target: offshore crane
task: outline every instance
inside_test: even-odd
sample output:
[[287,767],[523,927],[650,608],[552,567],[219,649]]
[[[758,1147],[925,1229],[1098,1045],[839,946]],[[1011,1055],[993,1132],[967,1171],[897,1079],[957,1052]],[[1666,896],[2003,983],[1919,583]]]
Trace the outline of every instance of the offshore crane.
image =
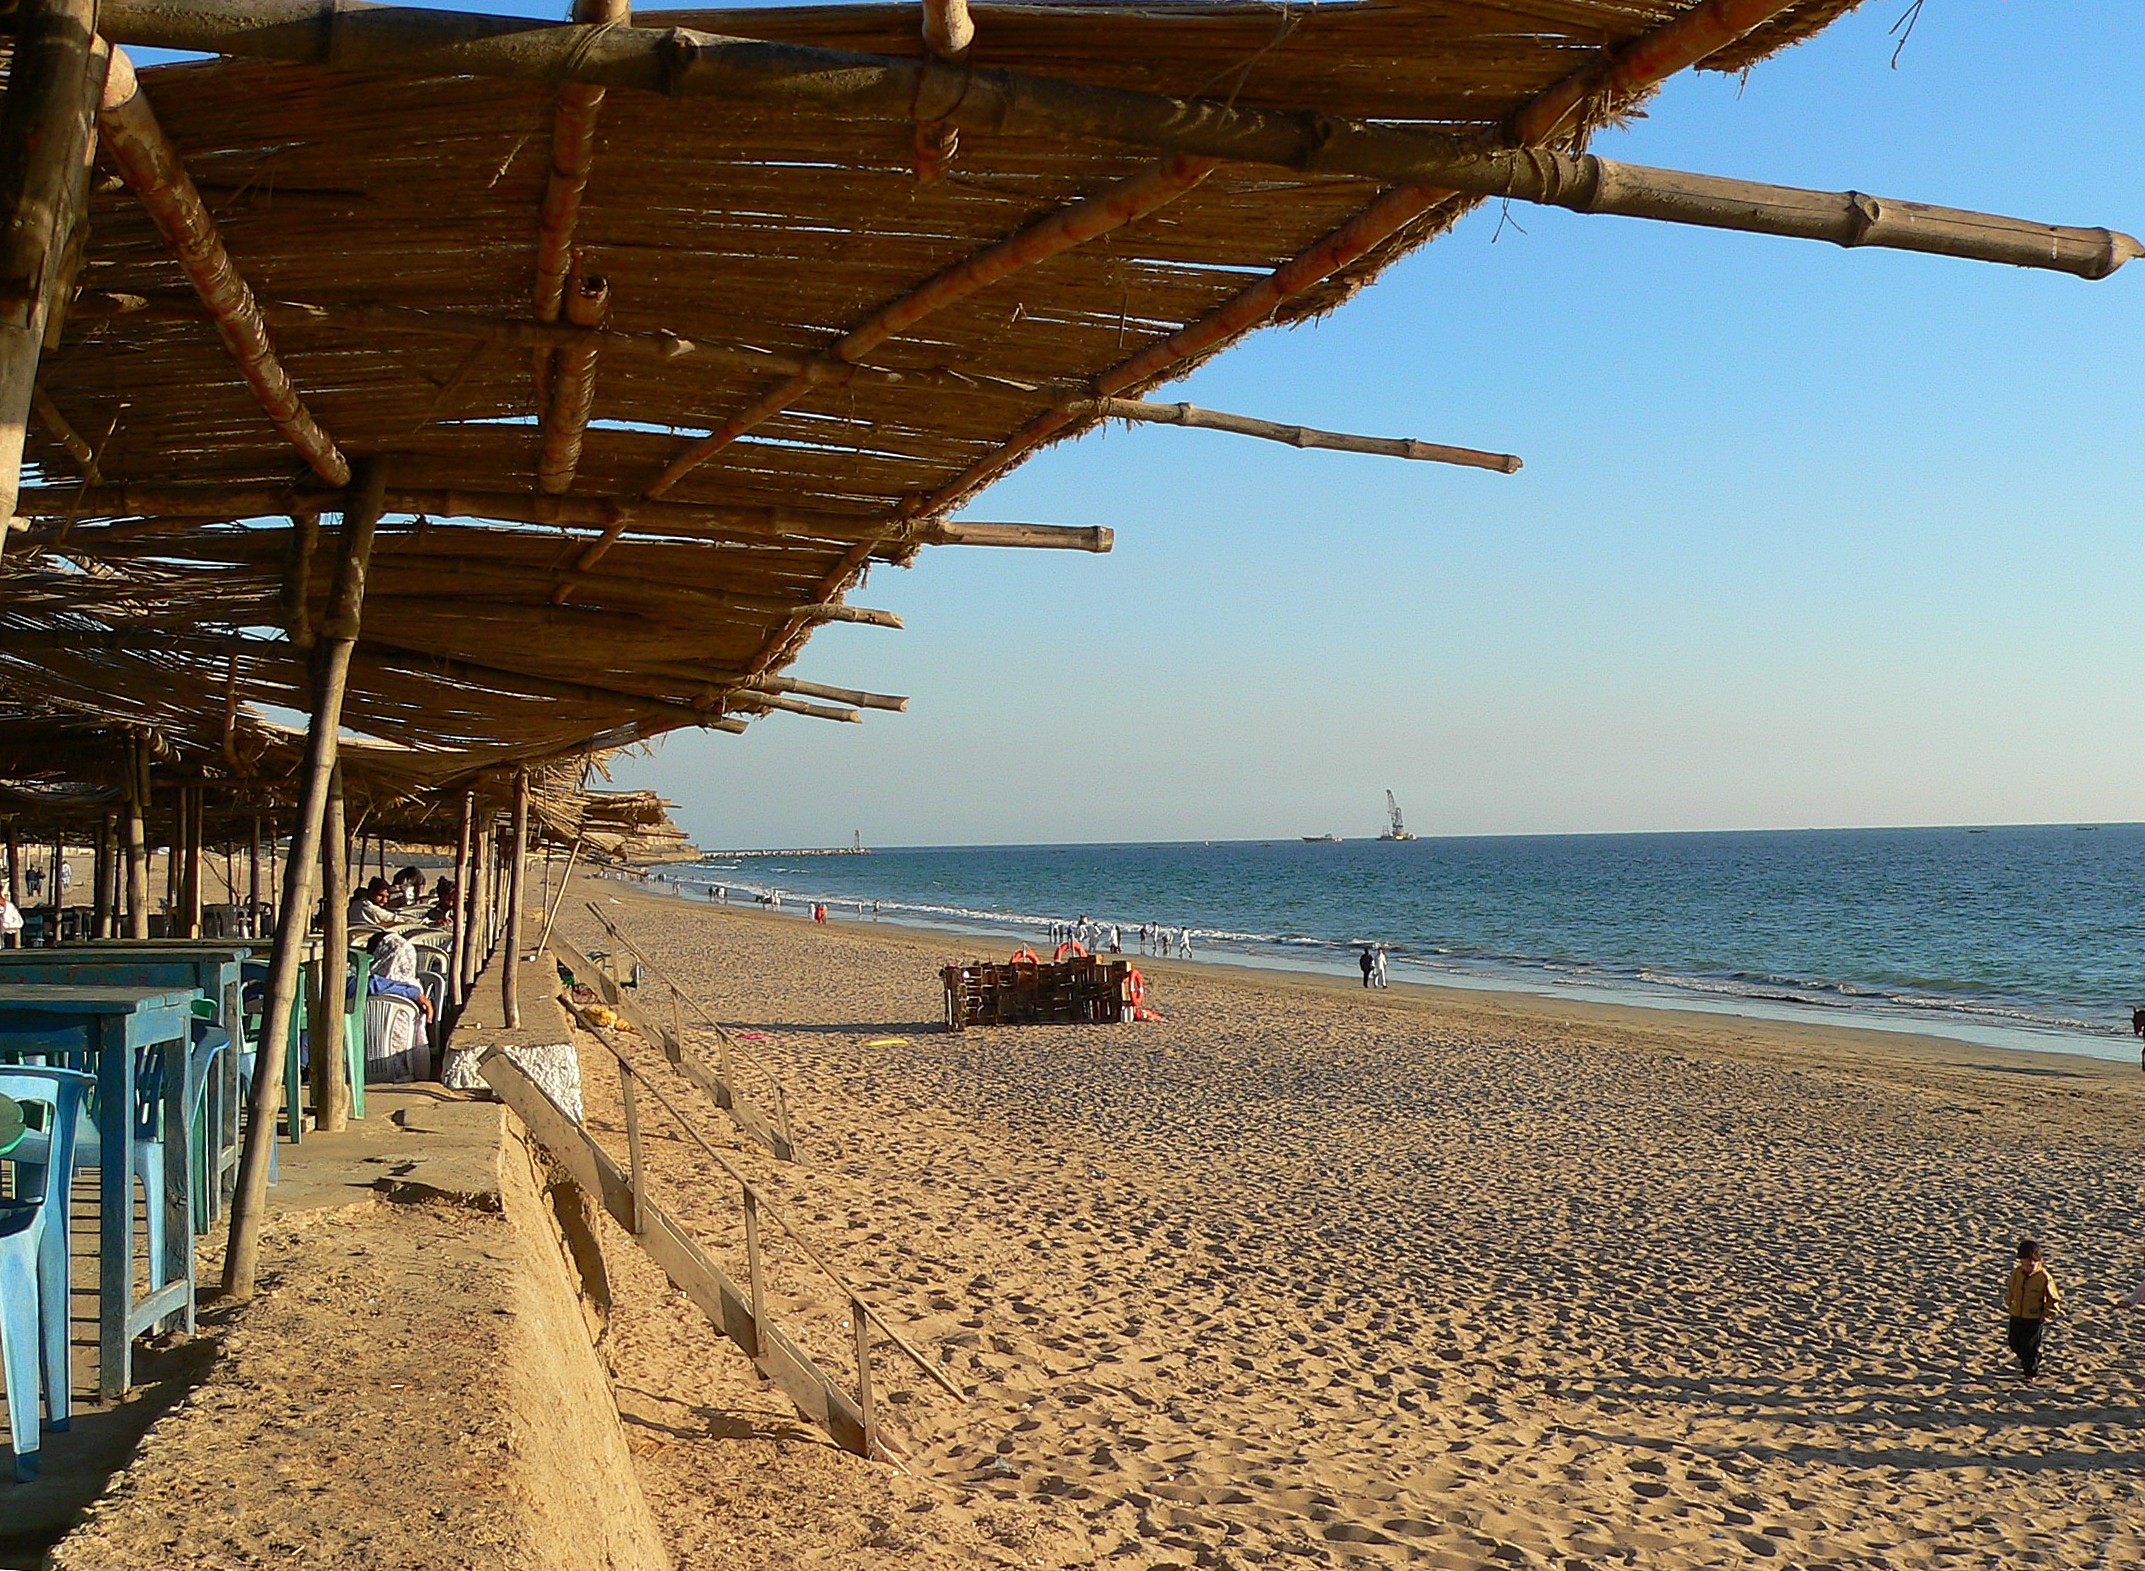
[[1417,837],[1404,827],[1402,815],[1393,792],[1389,789],[1385,792],[1387,801],[1389,826],[1378,838],[1382,841],[1411,841]]

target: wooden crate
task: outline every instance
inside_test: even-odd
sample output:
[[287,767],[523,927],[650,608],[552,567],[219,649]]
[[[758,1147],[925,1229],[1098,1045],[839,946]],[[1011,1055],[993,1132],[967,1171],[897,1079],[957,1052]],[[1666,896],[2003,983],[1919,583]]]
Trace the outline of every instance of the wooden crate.
[[981,1025],[1118,1023],[1131,1017],[1130,963],[1122,958],[1074,957],[1061,961],[975,962],[949,965],[941,971],[946,993],[946,1024],[955,1031]]

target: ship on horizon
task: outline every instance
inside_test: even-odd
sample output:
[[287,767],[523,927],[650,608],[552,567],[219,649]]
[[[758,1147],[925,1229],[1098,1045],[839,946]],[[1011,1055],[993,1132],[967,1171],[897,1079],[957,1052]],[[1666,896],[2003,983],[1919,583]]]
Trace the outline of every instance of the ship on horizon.
[[1402,815],[1393,792],[1389,788],[1386,792],[1389,822],[1387,829],[1377,837],[1380,841],[1391,842],[1412,841],[1417,837],[1405,828]]

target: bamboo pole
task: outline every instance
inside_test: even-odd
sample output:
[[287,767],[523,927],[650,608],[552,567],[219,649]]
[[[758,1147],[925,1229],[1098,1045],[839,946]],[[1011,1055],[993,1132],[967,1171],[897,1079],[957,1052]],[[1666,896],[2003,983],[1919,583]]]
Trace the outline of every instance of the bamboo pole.
[[12,523],[39,363],[57,309],[64,313],[64,301],[55,299],[70,243],[84,221],[95,110],[110,52],[96,37],[97,0],[22,0],[15,17],[15,39],[4,100],[0,100],[0,550]]
[[[922,35],[926,51],[938,61],[957,67],[965,64],[976,33],[966,0],[922,0]],[[959,148],[959,130],[939,119],[918,122],[914,134],[915,172],[919,185],[933,185],[943,178]]]
[[809,717],[849,723],[861,723],[862,715],[856,709],[825,706],[778,693],[741,689],[729,700],[734,707],[779,710]]
[[[559,354],[549,371],[549,396],[544,405],[538,473],[538,488],[548,495],[562,495],[571,489],[580,458],[584,435],[593,407],[599,340],[593,338]],[[593,329],[602,327],[609,314],[609,283],[598,274],[574,278],[566,294],[565,312],[572,325]]]
[[319,1009],[312,1038],[310,1075],[315,1127],[327,1133],[347,1128],[353,1103],[345,1041],[345,994],[347,990],[351,880],[346,830],[346,806],[342,765],[339,758],[329,772],[320,845],[320,864],[322,899]]
[[108,0],[102,14],[108,36],[158,45],[419,76],[465,75],[566,82],[768,102],[868,118],[934,118],[997,135],[1100,140],[1218,159],[1651,218],[1897,247],[2102,278],[2145,251],[2131,236],[1902,203],[1890,223],[1859,217],[1854,194],[1805,192],[1636,168],[1602,171],[1603,161],[1534,149],[1487,149],[1445,134],[1325,115],[1098,87],[1041,76],[667,29],[550,26],[512,19],[343,0]]
[[453,882],[455,906],[450,934],[450,961],[448,969],[449,1003],[456,1010],[460,1009],[466,997],[465,968],[468,932],[467,910],[474,813],[474,792],[465,791],[462,798]]
[[1072,527],[1045,525],[935,520],[917,529],[910,538],[922,544],[1072,550],[1106,555],[1114,546],[1114,531],[1106,527]]
[[1519,456],[1424,442],[1408,438],[1388,438],[1340,433],[1201,408],[1185,402],[1169,403],[1114,397],[1094,400],[1076,412],[1141,423],[1162,423],[1241,434],[1307,449],[1319,449],[1402,458],[1515,473],[1524,465]]
[[[1217,166],[1213,160],[1178,156],[1098,195],[1069,205],[947,268],[871,315],[828,348],[829,360],[854,363],[932,314],[968,298],[1016,272],[1031,268],[1097,237],[1138,221],[1197,187]],[[815,384],[799,373],[679,452],[646,489],[647,498],[658,498],[727,445],[812,392]],[[577,567],[591,567],[610,542],[605,538],[585,550]]]
[[273,423],[323,482],[340,487],[350,483],[349,462],[307,409],[284,368],[249,287],[232,262],[219,233],[179,155],[159,125],[124,51],[114,51],[98,118],[101,143],[162,234],[210,314],[243,379]]
[[[567,81],[558,87],[553,111],[550,167],[539,210],[534,293],[535,315],[540,322],[553,323],[560,318],[573,271],[573,242],[582,201],[592,169],[596,147],[596,128],[604,93],[602,87]],[[625,26],[630,20],[629,0],[576,0],[570,11],[576,22],[600,26]],[[554,394],[552,352],[539,349],[534,358],[537,408],[548,410]]]
[[129,736],[124,753],[127,775],[124,814],[127,867],[127,937],[145,940],[149,935],[148,898],[149,858],[146,840],[146,808],[148,800],[148,746],[138,733]]
[[764,692],[782,693],[889,711],[906,711],[909,701],[907,697],[898,697],[776,676],[761,676],[745,684],[748,689]]
[[269,1166],[282,1097],[284,1060],[312,897],[331,772],[335,764],[350,654],[358,637],[366,570],[384,489],[384,467],[375,459],[364,464],[354,506],[344,514],[337,574],[319,656],[319,676],[277,924],[267,1001],[249,1101],[249,1113],[223,1280],[224,1292],[240,1300],[253,1296]]
[[521,1024],[518,992],[526,863],[530,789],[528,771],[523,768],[516,772],[511,846],[508,869],[505,920],[505,952],[501,969],[503,995],[504,1023],[508,1029],[517,1029]]
[[87,484],[100,485],[105,482],[94,449],[46,393],[41,384],[33,389],[32,409],[39,421],[76,462]]

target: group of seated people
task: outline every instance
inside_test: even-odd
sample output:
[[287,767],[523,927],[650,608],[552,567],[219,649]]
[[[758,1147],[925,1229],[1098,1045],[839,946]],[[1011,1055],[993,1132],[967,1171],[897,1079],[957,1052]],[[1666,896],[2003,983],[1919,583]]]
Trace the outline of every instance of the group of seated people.
[[436,1018],[435,999],[418,983],[418,948],[405,933],[418,927],[453,927],[458,915],[455,882],[442,876],[427,895],[425,878],[419,869],[406,866],[391,879],[375,876],[352,898],[347,916],[353,940],[370,931],[363,944],[372,960],[366,996],[402,999],[418,1008],[428,1029]]

